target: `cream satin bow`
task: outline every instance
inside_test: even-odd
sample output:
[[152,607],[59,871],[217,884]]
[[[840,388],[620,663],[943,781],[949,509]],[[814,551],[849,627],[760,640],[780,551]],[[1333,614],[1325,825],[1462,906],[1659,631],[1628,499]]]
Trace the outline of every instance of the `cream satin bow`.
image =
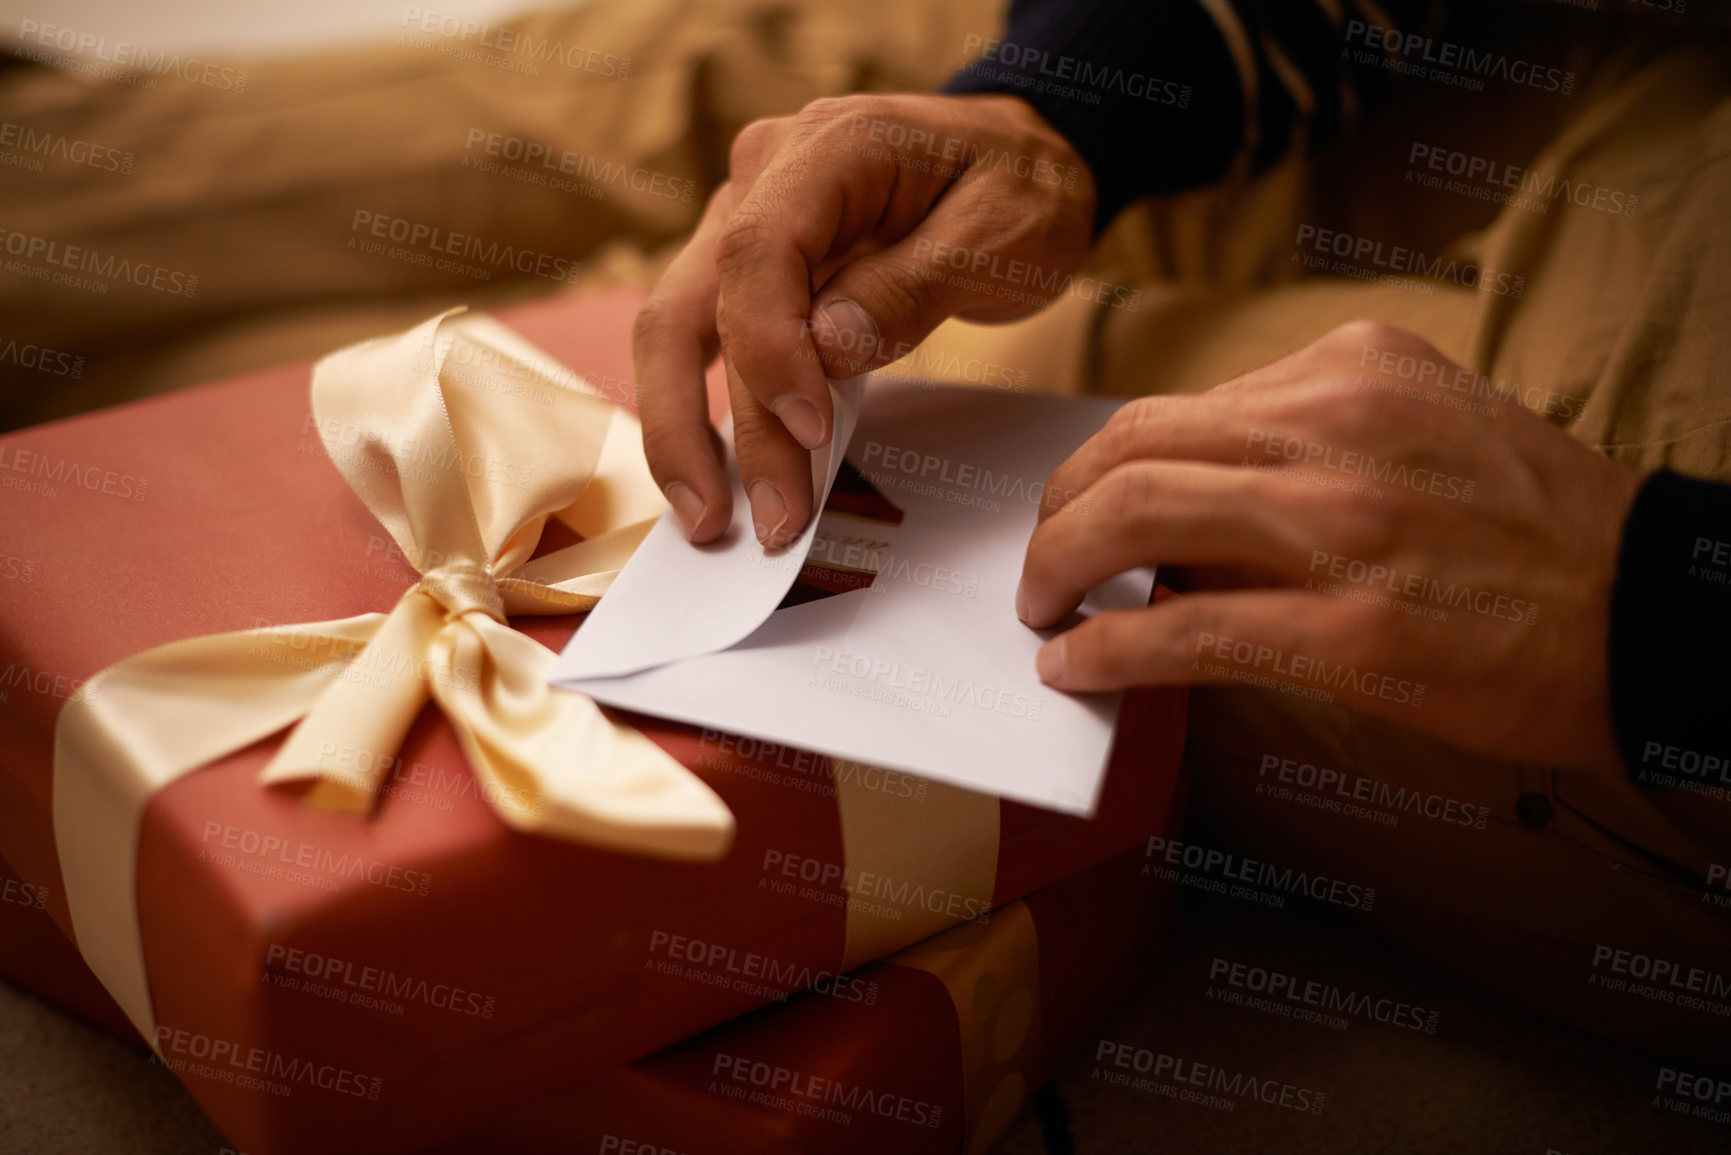
[[[60,715],[56,731],[54,819],[66,894],[80,951],[149,1040],[154,1027],[134,898],[138,828],[149,795],[175,778],[300,721],[263,773],[266,782],[316,779],[313,801],[354,811],[367,808],[392,767],[403,737],[430,696],[446,714],[487,797],[503,820],[518,828],[623,851],[702,861],[719,858],[732,842],[733,815],[707,785],[635,730],[611,721],[589,698],[545,684],[555,655],[505,624],[505,614],[563,614],[592,608],[665,505],[643,463],[635,419],[615,404],[582,392],[575,376],[490,319],[446,313],[404,334],[351,346],[318,363],[312,377],[312,407],[326,453],[422,577],[387,614],[215,635],[172,643],[121,661],[94,677]],[[549,517],[557,517],[587,537],[575,545],[530,560]]]

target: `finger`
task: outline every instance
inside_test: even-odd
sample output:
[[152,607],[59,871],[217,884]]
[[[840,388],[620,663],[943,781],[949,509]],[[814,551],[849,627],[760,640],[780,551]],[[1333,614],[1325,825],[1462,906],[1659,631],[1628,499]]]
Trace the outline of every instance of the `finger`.
[[1118,574],[1143,565],[1260,566],[1287,579],[1302,577],[1312,548],[1326,533],[1339,510],[1324,506],[1313,488],[1270,474],[1215,465],[1164,461],[1136,461],[1112,469],[1079,499],[1039,524],[1030,539],[1016,602],[1018,614],[1031,626],[1044,629],[1075,611],[1089,589]]
[[1251,427],[1240,402],[1232,398],[1200,396],[1154,396],[1137,399],[1119,407],[1103,427],[1051,473],[1042,496],[1037,519],[1042,522],[1092,487],[1111,470],[1131,462],[1150,459],[1171,459],[1227,465],[1243,463]]
[[1059,284],[1069,268],[1020,270],[1017,279],[996,278],[980,269],[993,262],[993,253],[1026,249],[994,235],[994,214],[972,190],[943,198],[919,227],[887,246],[860,256],[839,267],[823,285],[812,313],[812,337],[829,375],[839,378],[854,376],[904,357],[947,318],[960,315],[980,320],[1006,320],[1031,313],[1049,303],[1050,296],[1030,288],[1041,283]]
[[1364,607],[1299,591],[1278,590],[1180,594],[1145,608],[1099,613],[1048,642],[1039,652],[1036,667],[1043,681],[1057,689],[1075,692],[1111,690],[1132,686],[1202,683],[1290,687],[1316,694],[1344,693],[1386,673],[1370,666],[1366,639],[1376,632],[1366,627]]
[[1144,397],[1122,405],[1102,429],[1054,472],[1041,502],[1038,518],[1045,519],[1115,466],[1140,458],[1161,457],[1220,462],[1243,462],[1245,458],[1272,463],[1269,426],[1304,417],[1327,419],[1334,415],[1342,392],[1333,372],[1317,372],[1340,345],[1363,341],[1362,333],[1393,333],[1386,327],[1360,321],[1344,327],[1295,352],[1229,380],[1200,395],[1167,395]]
[[811,516],[812,453],[799,444],[742,381],[734,365],[724,357],[733,416],[735,445],[741,480],[749,501],[756,538],[767,548],[780,548],[797,536]]
[[[866,226],[849,218],[859,211],[848,206],[864,202],[883,204],[889,190],[871,186],[882,178],[868,169],[814,163],[804,142],[793,142],[772,160],[726,225],[716,247],[723,353],[760,404],[808,451],[828,442],[833,421],[826,376],[810,331],[813,274],[839,236],[853,223],[856,232]],[[785,158],[787,153],[799,152],[802,167],[794,169]]]
[[651,473],[672,507],[690,541],[710,542],[724,531],[731,521],[731,498],[715,436],[709,423],[705,370],[720,346],[715,317],[718,287],[711,255],[716,237],[734,197],[729,186],[723,185],[711,200],[693,238],[671,264],[636,318],[633,328],[633,351],[645,453]]
[[717,244],[723,351],[754,396],[809,450],[827,444],[834,421],[824,366],[813,338],[812,326],[858,323],[844,311],[820,319],[813,317],[812,289],[835,255],[872,236],[902,236],[919,224],[947,183],[927,175],[904,174],[898,166],[865,158],[847,140],[847,121],[808,108],[804,125],[789,133],[743,197]]

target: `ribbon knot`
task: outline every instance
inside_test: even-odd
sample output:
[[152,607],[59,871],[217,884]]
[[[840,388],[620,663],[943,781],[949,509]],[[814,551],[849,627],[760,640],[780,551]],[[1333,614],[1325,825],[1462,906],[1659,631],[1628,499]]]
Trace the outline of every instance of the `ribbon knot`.
[[415,589],[427,594],[443,609],[447,624],[470,612],[480,613],[500,623],[505,622],[505,605],[496,580],[486,568],[472,563],[457,563],[441,566],[423,574]]

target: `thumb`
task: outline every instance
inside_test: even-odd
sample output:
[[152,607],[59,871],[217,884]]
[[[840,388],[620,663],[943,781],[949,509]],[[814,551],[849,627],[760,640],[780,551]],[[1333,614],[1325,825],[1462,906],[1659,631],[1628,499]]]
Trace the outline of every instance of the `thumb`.
[[936,252],[953,248],[916,233],[892,246],[852,260],[834,272],[816,296],[811,316],[811,336],[826,373],[833,379],[848,378],[903,358],[950,315],[979,313],[984,308],[996,313],[990,285],[961,274],[933,257]]

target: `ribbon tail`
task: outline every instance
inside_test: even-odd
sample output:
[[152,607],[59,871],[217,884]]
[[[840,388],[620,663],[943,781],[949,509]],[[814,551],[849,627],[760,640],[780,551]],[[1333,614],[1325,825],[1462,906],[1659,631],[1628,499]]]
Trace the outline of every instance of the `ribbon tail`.
[[435,680],[433,691],[453,723],[501,818],[518,828],[620,851],[694,861],[714,861],[731,847],[735,826],[731,810],[702,780],[637,731],[614,722],[588,697],[550,687],[545,680],[556,656],[540,644],[486,617],[470,614],[463,621],[472,629],[452,628],[442,634],[434,650],[455,669],[476,669],[480,677]]
[[53,820],[62,878],[77,945],[92,969],[147,1040],[154,1040],[154,1020],[136,911],[137,848],[143,812],[150,795],[174,779],[274,733],[303,715],[328,685],[328,668],[340,648],[365,644],[384,617],[370,615],[278,630],[248,631],[200,637],[158,647],[116,663],[86,684],[58,715],[55,734]]
[[427,677],[436,674],[426,660],[433,640],[444,626],[443,611],[431,597],[416,588],[403,596],[359,652],[341,668],[332,671],[324,690],[260,776],[271,784],[316,779],[307,801],[326,808],[356,813],[370,810],[381,782],[391,768],[404,737],[428,699]]

